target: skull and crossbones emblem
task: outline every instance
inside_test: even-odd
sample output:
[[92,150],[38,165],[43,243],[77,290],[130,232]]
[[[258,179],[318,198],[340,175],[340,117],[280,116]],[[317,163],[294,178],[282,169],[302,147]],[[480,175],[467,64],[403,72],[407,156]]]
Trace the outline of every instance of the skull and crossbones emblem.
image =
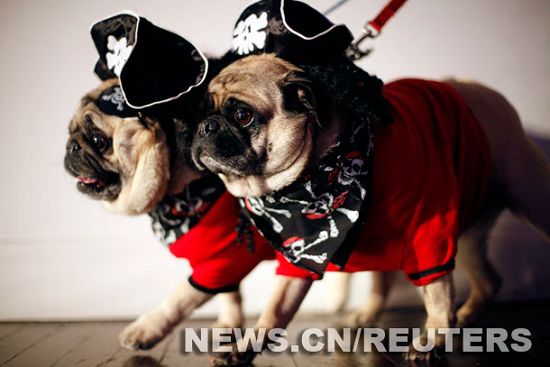
[[367,172],[363,170],[364,164],[363,158],[359,152],[354,151],[349,153],[339,162],[338,166],[338,182],[342,185],[348,186],[354,183],[359,187],[362,200],[366,196],[366,191],[363,187],[357,177],[363,176],[367,174]]
[[291,262],[295,263],[303,259],[308,259],[320,264],[326,262],[327,258],[327,254],[326,252],[319,255],[310,254],[306,253],[306,251],[324,241],[329,238],[327,231],[321,231],[317,239],[311,243],[307,244],[303,238],[295,236],[289,238],[283,242],[283,247],[288,249],[287,255],[290,257]]
[[322,219],[326,219],[329,224],[329,228],[330,237],[336,237],[339,235],[339,231],[332,216],[334,212],[339,212],[343,214],[353,223],[355,223],[359,217],[359,212],[341,207],[345,200],[347,192],[344,192],[335,198],[331,193],[324,193],[318,196],[312,191],[311,182],[308,181],[304,186],[314,201],[307,201],[292,199],[285,197],[281,197],[280,201],[283,203],[288,203],[292,202],[304,205],[303,209],[301,211],[306,218],[313,220]]
[[257,197],[248,197],[244,199],[246,209],[255,215],[264,217],[270,221],[272,226],[273,230],[278,233],[282,232],[283,228],[282,224],[272,215],[272,213],[282,215],[290,219],[291,215],[290,211],[282,209],[276,209],[270,208],[265,206],[263,200]]
[[190,230],[192,219],[197,219],[199,215],[205,212],[208,206],[202,198],[193,196],[187,191],[184,198],[178,197],[172,197],[170,201],[160,203],[157,207],[153,216],[156,219],[153,223],[153,230],[159,240],[163,243],[167,245],[173,242],[177,239],[176,228],[184,234]]

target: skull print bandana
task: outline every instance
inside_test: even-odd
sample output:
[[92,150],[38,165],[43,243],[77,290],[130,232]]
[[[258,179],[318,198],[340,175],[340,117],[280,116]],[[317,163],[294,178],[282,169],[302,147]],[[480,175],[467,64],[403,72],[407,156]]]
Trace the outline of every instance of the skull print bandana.
[[[364,125],[358,128],[350,137],[353,147],[338,147],[326,156],[315,169],[308,172],[306,176],[287,187],[270,195],[262,197],[246,197],[241,200],[241,204],[246,210],[253,223],[277,250],[281,252],[292,263],[321,275],[330,261],[341,266],[345,264],[353,237],[351,230],[360,218],[363,204],[367,196],[368,161],[372,148],[372,142],[368,137],[368,126]],[[338,249],[347,250],[339,261],[334,257]],[[342,245],[347,240],[347,246]]]
[[184,235],[199,222],[202,217],[207,213],[210,208],[220,197],[225,192],[225,188],[222,182],[214,175],[210,175],[196,180],[187,185],[183,192],[178,194],[165,197],[157,206],[153,212],[149,213],[152,220],[152,227],[155,234],[162,244],[168,246]]

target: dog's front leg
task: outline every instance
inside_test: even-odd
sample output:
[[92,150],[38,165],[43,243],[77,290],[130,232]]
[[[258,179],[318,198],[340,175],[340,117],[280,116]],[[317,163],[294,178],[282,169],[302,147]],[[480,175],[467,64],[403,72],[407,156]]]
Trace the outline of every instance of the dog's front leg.
[[[312,284],[312,280],[308,279],[296,278],[284,276],[277,276],[277,283],[273,294],[267,306],[261,314],[255,326],[256,332],[261,329],[265,329],[265,337],[263,341],[263,348],[267,345],[269,341],[267,337],[269,330],[276,328],[285,328],[293,318]],[[252,350],[252,345],[244,344],[242,339],[234,348],[232,353],[214,353],[212,360],[213,365],[220,366],[249,366],[257,353]]]
[[[442,351],[444,346],[445,338],[444,334],[435,332],[431,333],[427,332],[428,329],[449,328],[454,327],[455,321],[455,302],[454,287],[452,273],[448,273],[429,284],[423,287],[423,295],[425,306],[427,313],[427,319],[424,332],[409,347],[409,351],[405,358],[415,361],[423,360],[428,361],[442,357]],[[424,346],[428,345],[433,342],[434,348],[427,352],[417,351],[414,347],[414,344]]]
[[213,296],[193,288],[187,281],[177,288],[156,308],[144,314],[131,324],[125,328],[119,336],[120,344],[124,347],[135,350],[140,349],[150,349],[171,332],[173,328],[192,313],[195,309],[203,304]]

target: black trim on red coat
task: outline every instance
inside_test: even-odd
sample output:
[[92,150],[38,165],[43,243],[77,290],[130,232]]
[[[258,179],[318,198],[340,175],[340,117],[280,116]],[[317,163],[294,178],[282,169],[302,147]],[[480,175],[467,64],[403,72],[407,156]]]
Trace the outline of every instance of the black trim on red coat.
[[188,279],[188,280],[191,286],[200,291],[204,292],[208,294],[214,294],[231,292],[236,291],[239,289],[239,284],[235,285],[230,285],[218,288],[211,288],[203,286],[199,284],[191,278],[193,277],[191,275]]
[[438,273],[453,270],[455,266],[455,262],[454,258],[442,265],[431,268],[420,272],[408,274],[408,277],[412,280],[418,280],[425,277]]

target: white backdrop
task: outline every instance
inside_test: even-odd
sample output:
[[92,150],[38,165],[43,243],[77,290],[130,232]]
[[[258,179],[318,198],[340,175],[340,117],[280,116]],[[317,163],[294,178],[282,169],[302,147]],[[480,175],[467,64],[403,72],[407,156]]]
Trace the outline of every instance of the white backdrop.
[[[179,282],[185,280],[189,272],[186,262],[173,258],[152,236],[147,217],[129,218],[111,214],[76,191],[73,180],[64,173],[62,163],[68,122],[80,96],[98,82],[92,71],[96,56],[88,31],[93,21],[125,9],[133,10],[159,25],[187,37],[209,54],[221,54],[229,47],[234,21],[248,1],[180,0],[136,1],[99,0],[92,1],[29,0],[0,0],[0,173],[0,319],[113,318],[134,316],[155,305]],[[518,109],[526,127],[544,140],[550,137],[548,97],[550,93],[550,3],[546,0],[410,0],[390,23],[375,45],[377,50],[360,64],[386,81],[401,76],[445,77],[453,75],[480,80],[501,90]],[[550,271],[546,263],[550,253],[550,245],[517,221],[505,217],[492,238],[491,255],[506,278],[500,299],[550,297]],[[244,289],[247,312],[258,312],[267,298],[273,279],[273,263],[265,263],[244,281]],[[330,16],[337,22],[344,22],[357,34],[362,24],[382,7],[386,0],[353,0]],[[304,306],[304,310],[322,310],[326,304],[328,281],[315,285]],[[391,305],[418,303],[414,287],[402,283],[393,293]],[[352,304],[359,304],[369,285],[368,277],[364,274],[355,276]],[[320,9],[327,9],[334,0],[316,0],[309,3]],[[217,307],[215,302],[205,306],[197,315],[212,315]],[[463,282],[458,282],[463,295]]]

